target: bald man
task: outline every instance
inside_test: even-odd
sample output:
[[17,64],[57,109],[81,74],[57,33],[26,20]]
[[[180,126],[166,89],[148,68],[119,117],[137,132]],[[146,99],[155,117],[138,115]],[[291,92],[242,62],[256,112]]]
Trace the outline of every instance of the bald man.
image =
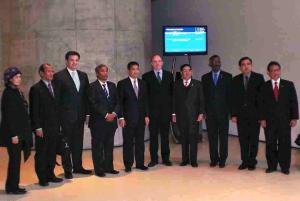
[[173,75],[169,71],[163,70],[163,62],[161,56],[157,55],[152,55],[151,62],[152,70],[146,73],[142,77],[145,82],[146,82],[149,102],[150,124],[149,123],[150,139],[150,149],[151,161],[148,165],[148,167],[152,167],[158,164],[158,148],[159,146],[158,141],[158,137],[160,134],[161,144],[161,155],[163,164],[167,166],[171,166],[172,164],[170,160],[169,137],[169,130],[172,112],[172,105],[173,83]]

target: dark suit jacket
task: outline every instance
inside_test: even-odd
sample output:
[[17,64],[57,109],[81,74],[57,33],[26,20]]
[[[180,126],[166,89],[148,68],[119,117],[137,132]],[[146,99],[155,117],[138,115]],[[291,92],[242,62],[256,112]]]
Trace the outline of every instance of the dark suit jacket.
[[59,101],[58,97],[59,93],[58,88],[55,82],[51,82],[54,93],[54,98],[50,93],[45,83],[41,80],[30,88],[29,96],[30,102],[30,113],[33,132],[34,131],[39,128],[42,128],[45,136],[57,136],[59,133],[60,125],[59,116],[58,101]]
[[212,76],[212,72],[207,73],[202,76],[202,81],[203,89],[205,100],[205,109],[207,117],[212,116],[226,116],[230,114],[231,106],[230,102],[232,77],[232,75],[226,72],[222,71],[221,71],[219,76],[218,81],[216,86],[214,85]]
[[30,125],[30,120],[28,112],[28,107],[21,95],[18,89],[12,88],[7,86],[4,90],[2,95],[1,106],[2,117],[0,131],[0,144],[5,147],[11,145],[11,137],[18,136],[20,141],[24,141],[23,149],[25,154],[25,160],[27,160],[29,156],[30,152],[30,148],[32,145],[32,135]]
[[71,76],[66,68],[54,74],[54,80],[58,82],[60,88],[59,91],[59,99],[60,113],[60,117],[63,124],[68,122],[73,123],[77,121],[84,121],[87,114],[89,114],[88,107],[88,96],[89,82],[87,74],[81,71],[77,70],[80,82],[80,89],[78,93],[74,82]]
[[143,80],[139,79],[138,80],[138,86],[139,90],[138,99],[136,96],[130,79],[129,77],[127,78],[122,80],[118,82],[117,86],[118,90],[120,107],[120,119],[121,117],[125,118],[126,124],[130,126],[135,126],[140,122],[144,122],[144,118],[149,115],[148,104],[147,93],[147,89],[146,85]]
[[275,99],[271,80],[265,82],[261,89],[260,100],[259,108],[261,112],[260,117],[261,120],[266,120],[271,123],[278,118],[282,122],[288,125],[291,119],[299,119],[299,115],[298,106],[297,96],[295,88],[293,82],[282,79],[281,78],[279,86],[279,94],[278,103]]
[[239,116],[237,117],[245,116],[249,116],[247,117],[258,119],[259,117],[258,102],[260,90],[261,87],[264,83],[264,78],[262,74],[251,72],[247,87],[247,90],[245,90],[244,83],[244,78],[243,74],[240,74],[234,77],[232,83],[232,116]]
[[148,95],[149,110],[150,118],[159,118],[161,121],[166,122],[170,122],[171,118],[172,106],[173,82],[173,76],[169,71],[163,70],[161,83],[159,83],[153,70],[151,70],[143,75],[142,77],[145,82],[146,82]]
[[[200,81],[193,79],[192,78],[189,86],[190,86],[186,99],[187,100],[184,99],[185,95],[185,87],[182,80],[178,80],[175,82],[174,89],[173,109],[173,113],[177,114],[176,115],[176,119],[180,125],[180,122],[188,121],[190,123],[194,123],[197,119],[199,114],[204,114],[204,97],[202,87],[202,85]],[[188,119],[186,119],[186,115],[187,113]]]
[[[109,92],[109,98],[108,100],[101,85],[97,79],[96,81],[90,84],[90,93],[89,98],[90,114],[89,127],[92,129],[98,129],[99,131],[104,130],[108,127],[112,127],[116,129],[117,127],[117,122],[116,118],[115,121],[111,122],[107,122],[105,118],[106,114],[109,113],[115,112],[119,117],[120,113],[120,107],[118,101],[118,95],[116,86],[114,83],[107,81],[107,85]],[[97,136],[92,136],[95,137]]]

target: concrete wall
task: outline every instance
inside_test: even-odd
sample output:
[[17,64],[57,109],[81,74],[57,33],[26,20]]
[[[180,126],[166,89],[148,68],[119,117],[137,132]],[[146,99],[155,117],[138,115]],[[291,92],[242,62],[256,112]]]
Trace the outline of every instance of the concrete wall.
[[[264,74],[267,80],[266,67],[270,60],[278,60],[283,66],[282,73],[284,78],[294,81],[299,95],[300,83],[299,74],[300,76],[300,48],[299,44],[300,26],[300,2],[296,0],[267,0],[263,1],[259,0],[229,0],[225,1],[217,0],[154,0],[152,6],[153,52],[162,53],[162,38],[161,34],[163,25],[191,25],[204,24],[208,25],[208,50],[209,54],[206,56],[192,56],[192,65],[194,69],[194,77],[200,79],[201,75],[209,71],[208,62],[208,58],[213,54],[218,54],[221,56],[224,70],[228,71],[235,75],[239,73],[237,61],[242,57],[246,55],[252,57],[254,70]],[[179,65],[188,62],[187,57],[177,57],[177,70]],[[293,129],[292,139],[294,139],[300,131],[300,125]],[[171,57],[165,57],[166,68],[170,68]],[[230,132],[236,135],[236,126],[231,124]],[[260,138],[264,139],[263,131]]]
[[[64,62],[64,54],[69,50],[77,50],[81,55],[81,60],[80,69],[88,73],[90,82],[96,79],[94,72],[95,66],[101,63],[107,64],[110,68],[110,79],[115,82],[123,78],[127,75],[127,71],[126,66],[129,61],[135,60],[140,63],[142,73],[147,67],[151,52],[151,2],[147,0],[42,0],[0,0],[0,76],[7,66],[15,65],[20,67],[23,72],[24,82],[24,91],[28,92],[30,86],[38,80],[37,67],[44,62],[48,62],[55,65],[57,71],[65,67]],[[2,81],[0,87],[2,92],[3,86]]]

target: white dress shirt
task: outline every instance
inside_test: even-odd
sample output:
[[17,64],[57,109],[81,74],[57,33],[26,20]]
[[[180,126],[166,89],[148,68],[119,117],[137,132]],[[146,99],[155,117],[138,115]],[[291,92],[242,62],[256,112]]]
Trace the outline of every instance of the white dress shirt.
[[187,80],[183,80],[183,85],[185,86],[189,86],[191,81],[191,78]]
[[107,81],[104,82],[98,79],[99,82],[103,90],[103,86],[104,84],[108,95],[109,97],[110,95],[108,87]]
[[80,87],[80,81],[77,70],[72,70],[67,67],[67,69],[73,80],[75,84],[77,91],[79,91]]
[[138,79],[139,78],[133,78],[129,76],[131,82],[134,89],[134,81],[136,81],[137,90],[138,88],[139,90]]
[[272,78],[271,82],[272,80],[272,88],[274,91],[275,83],[276,81],[277,83],[278,88],[279,90],[280,78],[276,79],[278,80],[273,80]]

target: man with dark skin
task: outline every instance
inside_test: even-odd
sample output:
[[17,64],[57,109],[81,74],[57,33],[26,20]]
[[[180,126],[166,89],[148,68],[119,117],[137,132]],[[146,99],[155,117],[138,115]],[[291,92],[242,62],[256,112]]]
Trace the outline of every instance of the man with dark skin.
[[218,163],[220,168],[224,168],[228,154],[228,135],[229,123],[230,107],[231,109],[230,103],[231,89],[232,75],[226,72],[221,70],[221,60],[219,55],[214,55],[209,58],[209,65],[212,71],[202,76],[203,89],[205,100],[206,124],[208,133],[210,157],[211,161],[210,166],[215,167]]

